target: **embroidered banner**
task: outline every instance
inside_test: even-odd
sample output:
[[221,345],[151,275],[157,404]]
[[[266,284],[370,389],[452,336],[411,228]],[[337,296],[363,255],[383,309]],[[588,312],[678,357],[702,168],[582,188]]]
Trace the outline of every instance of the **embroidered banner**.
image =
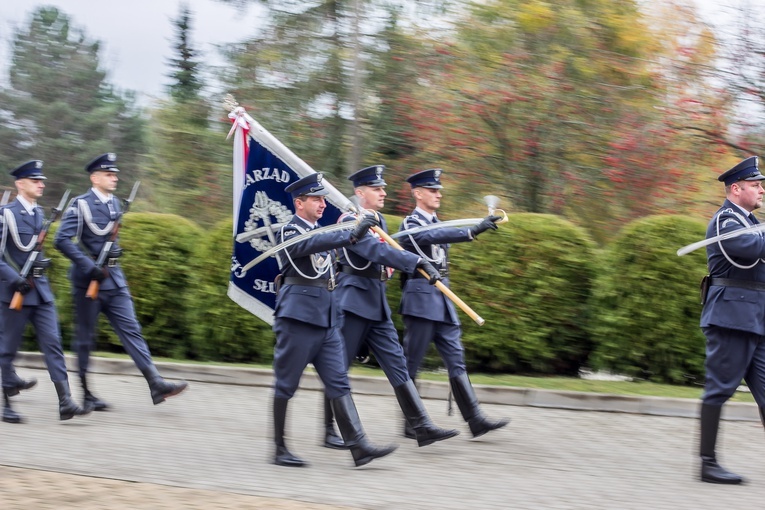
[[[233,122],[234,142],[234,184],[233,188],[234,238],[230,281],[227,294],[235,302],[269,324],[273,324],[273,314],[275,303],[274,279],[281,272],[276,258],[272,257],[258,264],[245,273],[241,268],[266,250],[274,246],[278,230],[293,217],[295,211],[291,195],[283,191],[291,182],[316,172],[274,137],[246,113],[242,107],[236,107],[229,115]],[[335,223],[343,212],[349,209],[352,202],[324,179],[323,184],[330,193],[325,197],[327,204],[320,224],[325,226]]]

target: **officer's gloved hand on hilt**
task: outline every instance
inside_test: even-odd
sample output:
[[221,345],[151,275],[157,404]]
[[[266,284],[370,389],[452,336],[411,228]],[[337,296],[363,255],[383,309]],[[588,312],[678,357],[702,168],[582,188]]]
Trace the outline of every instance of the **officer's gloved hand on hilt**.
[[490,215],[485,217],[481,222],[471,227],[470,226],[470,231],[473,238],[475,238],[479,234],[485,231],[490,229],[495,230],[498,228],[496,222],[503,218],[502,216]]
[[93,267],[90,272],[89,274],[89,278],[98,282],[100,282],[104,280],[106,276],[102,268],[94,267]]
[[442,279],[440,272],[428,261],[421,258],[418,262],[416,266],[416,270],[422,269],[427,273],[428,277],[428,284],[433,285],[438,281]]
[[19,277],[13,284],[13,288],[15,292],[19,292],[22,295],[26,295],[33,289],[30,283],[27,279]]
[[356,242],[364,236],[368,232],[371,227],[380,226],[380,222],[375,215],[364,215],[360,220],[356,227],[353,230],[350,235],[350,240],[352,244],[356,244]]

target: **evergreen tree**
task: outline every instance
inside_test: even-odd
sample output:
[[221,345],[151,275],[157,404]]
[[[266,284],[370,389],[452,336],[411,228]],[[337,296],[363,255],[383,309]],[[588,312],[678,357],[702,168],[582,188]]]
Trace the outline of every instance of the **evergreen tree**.
[[170,98],[157,103],[157,107],[151,111],[150,142],[151,146],[147,166],[152,185],[150,201],[153,207],[162,212],[182,215],[203,226],[209,226],[231,214],[230,198],[232,185],[230,154],[230,145],[226,140],[220,124],[210,125],[211,104],[201,93],[205,84],[198,74],[202,64],[193,60],[196,52],[190,45],[192,13],[186,5],[173,23],[176,28],[177,41],[173,44],[178,56],[169,62],[173,69],[171,75],[175,81],[169,88]]
[[[381,113],[377,111],[380,104],[379,90],[396,88],[395,81],[407,87],[406,77],[377,72],[386,65],[375,61],[383,55],[392,31],[399,31],[398,15],[405,10],[411,12],[412,3],[403,1],[357,0],[324,0],[308,3],[295,0],[249,0],[266,5],[269,9],[269,22],[261,34],[232,48],[228,55],[233,68],[228,80],[229,89],[254,117],[310,165],[336,178],[332,182],[343,187],[345,176],[379,156],[378,152],[391,150],[391,140],[378,141],[376,128],[383,115],[389,115],[391,110]],[[440,7],[442,1],[416,1],[418,8]],[[379,87],[373,77],[385,80],[386,86]],[[233,4],[248,0],[223,0]]]
[[40,159],[44,161],[48,187],[44,202],[51,203],[57,201],[64,188],[85,189],[89,183],[84,167],[88,160],[101,153],[114,152],[118,154],[120,167],[130,170],[120,175],[130,181],[137,179],[139,155],[144,152],[143,131],[144,125],[132,94],[119,94],[106,81],[106,73],[99,64],[99,43],[90,41],[82,30],[72,27],[69,17],[55,8],[46,7],[35,10],[28,25],[16,32],[13,40],[9,82],[11,86],[0,90],[0,167],[8,170],[27,160]]
[[188,5],[182,5],[178,17],[174,21],[176,40],[173,46],[177,53],[176,57],[170,60],[173,70],[169,76],[175,81],[168,87],[171,96],[178,101],[183,102],[198,99],[203,85],[199,77],[200,65],[195,59],[198,53],[191,45],[190,39],[191,33],[192,13]]

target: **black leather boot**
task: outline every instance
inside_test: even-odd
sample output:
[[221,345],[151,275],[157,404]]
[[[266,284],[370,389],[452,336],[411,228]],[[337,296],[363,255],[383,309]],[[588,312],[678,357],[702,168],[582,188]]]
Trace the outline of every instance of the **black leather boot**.
[[503,427],[509,423],[509,419],[491,420],[486,417],[482,412],[467,373],[449,379],[453,395],[464,420],[468,423],[469,427],[474,438],[481,436],[491,431]]
[[12,368],[11,378],[12,380],[9,386],[3,386],[3,390],[7,396],[13,396],[17,395],[21,391],[29,390],[37,384],[37,378],[31,378],[27,380],[23,379],[17,375]]
[[11,408],[9,397],[5,392],[4,395],[4,405],[2,417],[2,421],[8,423],[22,423],[23,420],[22,417]]
[[186,389],[189,385],[184,381],[173,383],[169,382],[162,378],[153,364],[151,367],[141,370],[150,387],[151,395],[154,405],[162,403],[167,398],[177,395]]
[[[412,439],[417,439],[416,434],[413,428],[405,416],[404,421],[404,427],[403,434],[405,438]],[[419,395],[419,386],[415,379],[411,379],[418,393]]]
[[417,437],[414,429],[409,422],[405,416],[404,421],[404,428],[403,433],[404,437],[405,437],[409,439],[417,439]]
[[701,467],[701,480],[704,482],[722,484],[739,484],[743,482],[743,477],[728,471],[717,463],[715,450],[722,406],[718,406],[706,404],[702,404],[700,421],[701,431],[700,445]]
[[334,423],[334,418],[330,401],[326,396],[323,392],[324,420],[324,447],[334,449],[348,449],[342,439],[335,430]]
[[66,380],[53,382],[58,395],[59,403],[59,410],[60,420],[68,420],[76,416],[87,415],[94,409],[88,405],[84,408],[80,408],[71,397],[68,381]]
[[107,411],[110,407],[108,404],[97,397],[89,391],[87,381],[87,375],[81,375],[80,378],[83,391],[84,395],[84,407],[92,407],[94,411]]
[[351,451],[356,466],[362,466],[374,460],[388,455],[397,449],[397,445],[391,445],[379,448],[371,444],[367,438],[363,428],[353,400],[351,394],[349,393],[341,397],[333,399],[331,401],[332,408],[339,428],[345,443]]
[[280,398],[275,397],[273,403],[274,438],[276,449],[273,463],[280,466],[297,467],[307,466],[307,462],[291,453],[287,448],[284,440],[284,436],[288,399]]
[[438,427],[432,422],[416,389],[414,382],[410,380],[405,383],[394,388],[395,395],[403,412],[407,422],[415,436],[420,447],[429,445],[435,442],[447,439],[455,436],[460,433],[456,430],[442,429]]

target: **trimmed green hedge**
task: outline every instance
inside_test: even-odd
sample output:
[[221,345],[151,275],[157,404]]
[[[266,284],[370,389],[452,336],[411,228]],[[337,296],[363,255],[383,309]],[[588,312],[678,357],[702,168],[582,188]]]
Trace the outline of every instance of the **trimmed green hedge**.
[[[120,233],[120,244],[125,250],[120,262],[127,277],[138,318],[145,338],[153,355],[183,358],[188,355],[189,339],[189,329],[184,312],[184,294],[193,283],[190,273],[192,251],[204,234],[201,228],[189,220],[176,215],[149,213],[131,213],[126,215]],[[56,295],[59,318],[65,347],[71,348],[74,318],[70,284],[67,275],[70,261],[52,247],[52,236],[46,253],[52,258],[54,266],[50,273],[50,279]],[[118,352],[123,352],[120,341],[102,314],[100,320],[97,339],[97,349]]]
[[464,289],[464,295],[474,304],[473,308],[487,321],[480,327],[468,318],[463,319],[463,341],[470,366],[485,371],[512,372],[527,372],[570,375],[578,373],[579,367],[588,357],[591,347],[586,331],[588,317],[587,304],[594,275],[594,244],[583,230],[558,216],[534,214],[511,214],[508,223],[499,225],[499,231],[483,233],[473,242],[454,245],[452,261],[452,288]]
[[[463,328],[463,340],[469,369],[496,372],[528,372],[552,374],[576,374],[581,364],[586,360],[591,348],[587,335],[587,304],[594,275],[594,244],[583,230],[556,215],[514,214],[498,230],[484,233],[472,242],[453,244],[450,251],[450,284],[452,291],[487,322],[480,327],[463,312],[458,309]],[[391,282],[387,293],[392,310],[397,310],[401,295],[398,282]],[[426,366],[437,366],[440,361],[432,349],[426,361]],[[397,231],[400,219],[386,218],[391,232]],[[401,334],[403,329],[400,316],[396,315],[395,320]]]
[[[653,216],[628,224],[607,248],[600,253],[585,231],[558,216],[514,213],[496,232],[484,232],[475,242],[453,244],[451,251],[451,289],[487,322],[480,327],[460,310],[467,363],[471,371],[575,375],[583,364],[661,382],[698,383],[704,379],[704,338],[699,328],[698,282],[707,270],[704,249],[677,258],[676,249],[704,237],[705,223],[682,216]],[[145,336],[154,355],[229,362],[271,362],[274,338],[271,327],[227,298],[232,242],[232,220],[227,220],[206,231],[180,216],[145,213],[127,214],[121,236],[125,254],[122,260]],[[54,259],[50,279],[55,290],[65,348],[71,347],[73,317],[67,270],[69,262],[50,246],[47,255]],[[122,346],[103,317],[98,336],[98,349],[122,352]],[[404,324],[397,312],[401,293],[397,276],[388,285],[388,297],[400,335]],[[422,368],[435,368],[443,364],[432,347]],[[390,231],[395,233],[402,218],[386,216]],[[28,331],[25,348],[38,348]]]
[[705,237],[706,223],[683,216],[674,215],[646,217],[627,225],[603,254],[590,308],[592,317],[590,328],[592,339],[597,347],[591,359],[592,367],[666,383],[704,383],[705,339],[699,327],[701,307],[699,297],[699,282],[706,273],[706,256],[703,248],[680,258],[675,253],[681,247]]
[[190,355],[196,359],[236,362],[270,362],[273,357],[274,336],[271,326],[244,309],[227,297],[227,291],[230,275],[231,259],[233,239],[231,219],[218,224],[199,242],[194,253],[195,264],[193,271],[195,284],[188,289],[186,301],[186,317],[191,331],[190,346]]

